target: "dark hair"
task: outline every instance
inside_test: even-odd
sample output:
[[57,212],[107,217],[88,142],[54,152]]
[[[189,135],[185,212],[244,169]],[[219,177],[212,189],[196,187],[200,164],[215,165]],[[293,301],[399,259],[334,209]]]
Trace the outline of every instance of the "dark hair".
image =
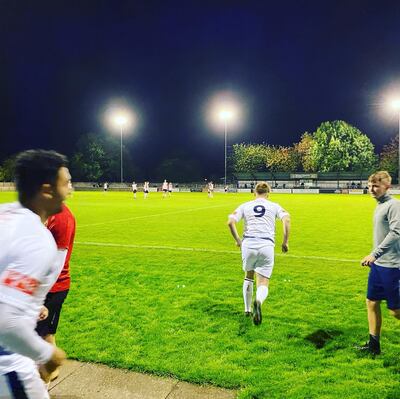
[[16,159],[15,170],[15,180],[20,202],[32,199],[39,191],[43,184],[49,184],[53,186],[56,184],[59,168],[67,166],[68,162],[67,158],[65,156],[54,151],[48,151],[38,149],[40,150],[30,150],[19,153]]

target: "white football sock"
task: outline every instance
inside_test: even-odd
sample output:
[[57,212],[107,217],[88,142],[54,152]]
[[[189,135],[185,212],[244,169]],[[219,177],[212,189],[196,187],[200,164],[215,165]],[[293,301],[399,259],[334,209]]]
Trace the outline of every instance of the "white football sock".
[[253,293],[253,280],[245,278],[243,284],[243,295],[245,310],[245,312],[250,312],[251,310],[252,299]]
[[262,304],[264,302],[268,295],[268,291],[269,291],[267,286],[261,285],[257,288],[256,295],[256,300]]

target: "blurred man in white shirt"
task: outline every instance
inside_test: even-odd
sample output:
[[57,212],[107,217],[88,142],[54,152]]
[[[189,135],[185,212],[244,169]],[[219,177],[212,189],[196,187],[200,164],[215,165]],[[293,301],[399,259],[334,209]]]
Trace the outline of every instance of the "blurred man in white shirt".
[[20,154],[17,158],[15,172],[19,202],[4,205],[0,207],[0,382],[0,398],[11,398],[49,399],[47,389],[39,375],[38,366],[44,379],[65,360],[65,353],[60,349],[43,340],[35,331],[36,323],[39,318],[43,318],[42,307],[46,295],[57,279],[63,265],[57,258],[57,247],[51,234],[43,224],[49,217],[61,211],[62,203],[69,193],[71,177],[67,168],[67,161],[65,157],[53,151],[31,150]]

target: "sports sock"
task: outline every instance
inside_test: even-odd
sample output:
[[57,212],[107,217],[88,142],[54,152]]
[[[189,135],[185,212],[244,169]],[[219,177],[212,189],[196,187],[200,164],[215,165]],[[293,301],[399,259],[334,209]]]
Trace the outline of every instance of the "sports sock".
[[246,278],[245,277],[243,284],[243,295],[245,310],[245,312],[250,312],[251,310],[252,299],[253,291],[253,280]]
[[261,285],[257,287],[256,296],[256,300],[262,304],[264,302],[268,295],[268,287],[263,285]]

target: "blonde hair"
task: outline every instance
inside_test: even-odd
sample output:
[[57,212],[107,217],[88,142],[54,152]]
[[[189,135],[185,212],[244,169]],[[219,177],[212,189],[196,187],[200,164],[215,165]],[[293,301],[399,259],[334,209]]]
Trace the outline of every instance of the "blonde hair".
[[371,182],[384,183],[388,185],[392,185],[391,184],[392,179],[390,175],[387,171],[378,171],[369,176],[368,182]]
[[256,185],[255,190],[255,192],[260,195],[265,194],[267,194],[271,192],[271,188],[267,182],[260,182]]

